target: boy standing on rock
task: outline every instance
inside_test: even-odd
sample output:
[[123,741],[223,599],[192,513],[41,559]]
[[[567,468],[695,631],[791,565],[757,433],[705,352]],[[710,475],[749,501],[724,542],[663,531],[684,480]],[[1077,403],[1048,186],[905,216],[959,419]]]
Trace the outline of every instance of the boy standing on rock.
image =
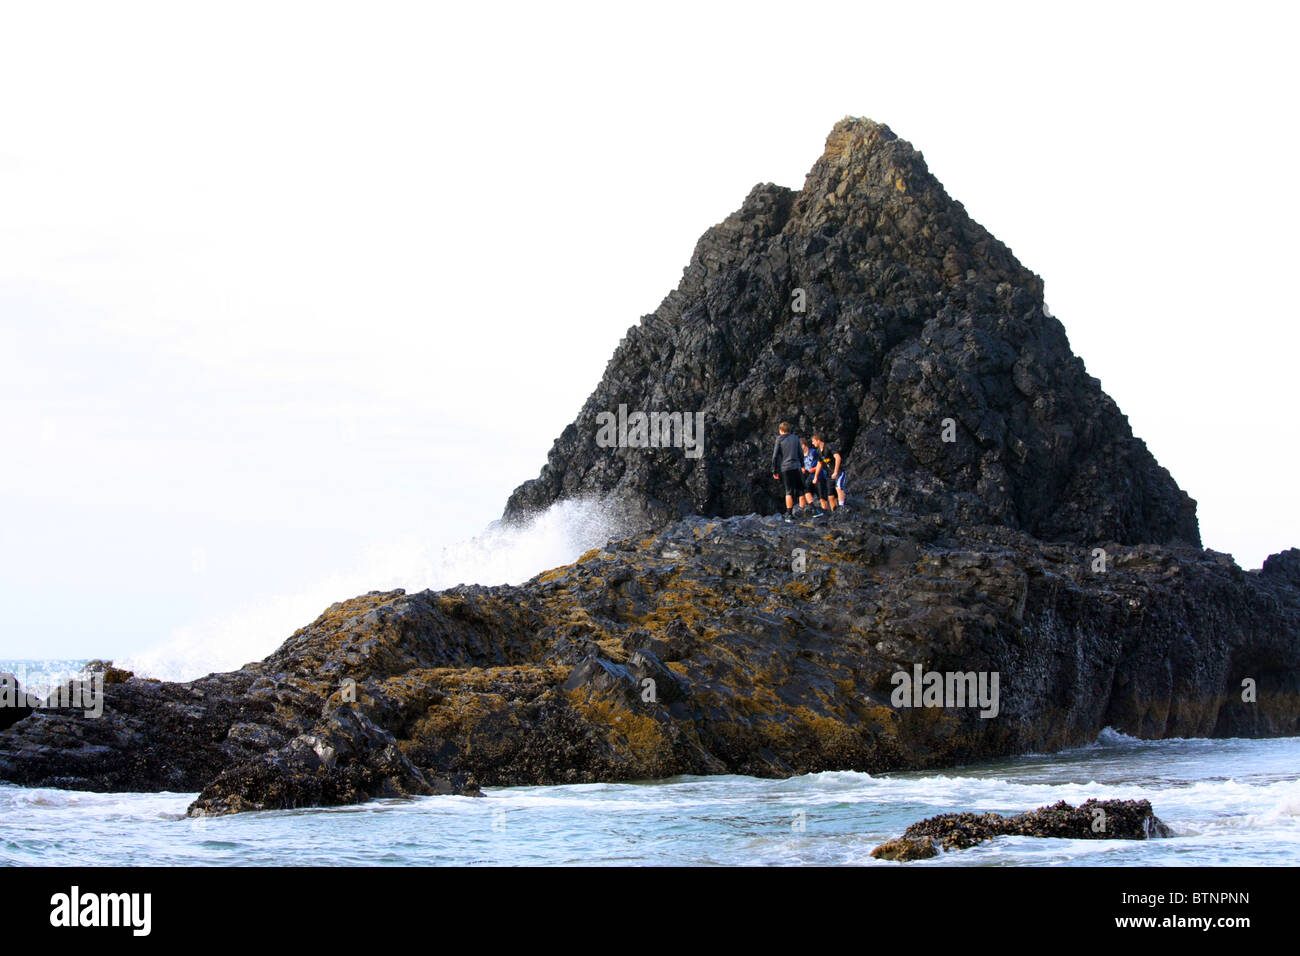
[[842,456],[839,462],[838,475],[834,480],[834,489],[837,493],[838,497],[838,504],[840,509],[847,509],[846,476],[846,465]]
[[803,484],[804,494],[799,500],[802,514],[813,507],[816,488],[813,481],[817,460],[817,452],[812,447],[808,439],[801,438],[800,443],[803,454]]
[[822,508],[834,511],[841,503],[836,482],[841,476],[841,455],[826,443],[823,436],[819,432],[815,432],[812,437],[812,443],[818,454],[818,460],[814,476],[814,483],[821,501]]
[[786,507],[785,514],[786,520],[793,520],[792,514],[795,498],[803,496],[802,465],[802,455],[799,438],[792,433],[792,427],[789,422],[782,421],[779,426],[779,432],[773,452],[773,478],[781,481],[784,487]]

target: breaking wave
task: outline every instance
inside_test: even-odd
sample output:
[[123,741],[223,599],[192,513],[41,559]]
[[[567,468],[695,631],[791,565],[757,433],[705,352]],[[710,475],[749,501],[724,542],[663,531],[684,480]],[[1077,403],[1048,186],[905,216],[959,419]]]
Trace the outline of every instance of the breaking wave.
[[138,675],[183,682],[214,672],[231,670],[269,655],[298,628],[307,625],[332,603],[373,590],[440,590],[460,584],[519,584],[550,568],[569,563],[589,549],[602,546],[620,531],[613,509],[601,500],[564,500],[524,522],[513,524],[494,522],[474,538],[438,547],[411,533],[366,551],[355,567],[329,576],[301,592],[280,595],[219,619],[180,628],[162,645],[114,662],[133,671]]

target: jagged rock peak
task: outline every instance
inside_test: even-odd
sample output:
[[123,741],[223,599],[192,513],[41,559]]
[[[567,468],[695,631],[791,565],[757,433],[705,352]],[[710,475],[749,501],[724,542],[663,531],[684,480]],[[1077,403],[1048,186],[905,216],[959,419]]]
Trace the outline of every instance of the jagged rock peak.
[[[950,197],[916,150],[881,123],[849,117],[837,123],[799,192],[767,183],[755,186],[737,211],[703,233],[677,287],[625,337],[578,417],[557,439],[538,478],[515,489],[505,515],[515,518],[564,498],[591,495],[614,498],[637,523],[650,527],[688,513],[719,516],[780,510],[769,459],[776,422],[790,420],[801,435],[820,429],[845,456],[854,493],[867,506],[904,508],[970,522],[1004,524],[1053,541],[1200,544],[1194,504],[1131,431],[1126,418],[1070,349],[1064,328],[1044,307],[1042,281]],[[600,444],[598,422],[621,407],[635,411],[680,411],[703,415],[705,437],[698,455],[682,449]]]
[[900,202],[919,189],[932,188],[939,184],[930,175],[920,154],[885,125],[863,118],[847,117],[836,124],[827,138],[824,151],[807,175],[801,196],[806,210],[850,207],[863,191]]

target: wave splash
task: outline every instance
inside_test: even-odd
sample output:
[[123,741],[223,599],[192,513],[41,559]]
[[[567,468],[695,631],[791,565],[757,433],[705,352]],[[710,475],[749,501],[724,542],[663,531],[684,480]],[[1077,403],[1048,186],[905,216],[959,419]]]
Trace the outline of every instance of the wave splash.
[[460,584],[519,584],[544,571],[568,563],[620,534],[621,524],[612,505],[599,499],[564,500],[522,523],[505,524],[496,520],[474,538],[442,546],[431,545],[419,535],[407,534],[366,551],[355,567],[332,575],[301,592],[279,595],[219,619],[178,628],[161,646],[116,661],[116,665],[133,671],[139,676],[186,682],[210,673],[235,669],[272,653],[292,632],[315,619],[331,603],[373,590],[440,590]]

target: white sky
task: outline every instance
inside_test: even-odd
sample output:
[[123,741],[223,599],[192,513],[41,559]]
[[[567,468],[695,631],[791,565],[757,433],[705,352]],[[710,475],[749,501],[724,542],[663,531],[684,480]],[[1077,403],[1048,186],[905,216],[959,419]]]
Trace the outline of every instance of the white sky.
[[1300,543],[1300,513],[1294,505],[1297,306],[1289,292],[1298,251],[1295,13],[1281,5],[838,4],[478,5],[459,11],[442,4],[24,4],[0,3],[0,656],[114,656],[155,646],[179,630],[314,586],[397,540],[457,541],[499,516],[510,489],[536,473],[552,440],[582,405],[623,333],[675,286],[699,233],[737,207],[756,181],[800,187],[834,121],[849,113],[884,121],[919,148],[946,189],[1039,275],[1073,346],[1198,506],[1205,543],[1257,568],[1266,554]]

